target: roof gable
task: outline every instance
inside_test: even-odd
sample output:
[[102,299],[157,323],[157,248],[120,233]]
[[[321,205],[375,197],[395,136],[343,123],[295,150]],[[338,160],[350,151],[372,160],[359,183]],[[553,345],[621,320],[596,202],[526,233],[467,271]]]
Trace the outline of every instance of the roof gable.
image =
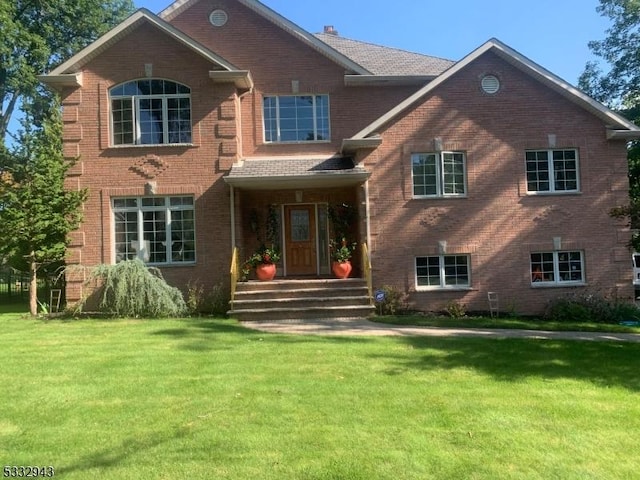
[[[322,41],[296,24],[292,22],[260,2],[256,0],[234,0],[250,9],[312,48],[339,65],[349,72],[364,75],[372,75],[370,71],[330,45]],[[166,21],[170,22],[175,18],[200,0],[176,0],[169,6],[160,12],[159,16]]]
[[118,25],[97,40],[57,67],[48,74],[42,77],[43,82],[53,78],[58,78],[68,75],[75,75],[85,65],[126,36],[143,22],[147,22],[173,38],[215,65],[217,70],[232,71],[239,71],[235,66],[184,34],[156,15],[144,8],[138,10]]
[[560,94],[574,103],[603,120],[609,129],[609,138],[640,138],[640,128],[613,111],[588,96],[562,79],[501,42],[495,38],[490,40],[458,62],[453,65],[438,77],[429,83],[371,124],[353,136],[352,140],[363,139],[376,134],[378,130],[408,109],[416,104],[440,85],[447,81],[457,73],[489,51],[493,52],[512,65]]

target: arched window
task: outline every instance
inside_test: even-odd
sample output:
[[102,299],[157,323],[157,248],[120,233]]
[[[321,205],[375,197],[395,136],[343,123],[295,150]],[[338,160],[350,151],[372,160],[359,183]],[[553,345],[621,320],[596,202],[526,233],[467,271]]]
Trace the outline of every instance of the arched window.
[[191,117],[191,105],[190,88],[184,85],[172,81],[160,79],[141,79],[118,85],[110,89],[112,145],[119,145],[189,144],[192,140]]

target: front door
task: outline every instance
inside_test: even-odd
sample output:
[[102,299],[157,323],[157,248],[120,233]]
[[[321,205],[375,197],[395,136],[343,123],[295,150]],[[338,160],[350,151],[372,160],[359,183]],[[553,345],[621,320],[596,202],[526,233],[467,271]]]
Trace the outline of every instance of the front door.
[[315,205],[291,205],[285,207],[285,247],[287,275],[313,275],[317,274],[316,218],[316,209]]

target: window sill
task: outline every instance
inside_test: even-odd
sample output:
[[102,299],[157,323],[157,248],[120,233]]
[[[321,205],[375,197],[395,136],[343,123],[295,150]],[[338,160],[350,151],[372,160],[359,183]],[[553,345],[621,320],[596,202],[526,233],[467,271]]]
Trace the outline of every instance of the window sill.
[[416,292],[450,292],[471,291],[475,290],[471,287],[432,287],[416,286],[415,289]]
[[172,268],[189,267],[193,267],[197,265],[197,262],[186,262],[182,263],[145,263],[145,266],[149,267],[162,268]]
[[543,197],[550,196],[577,196],[582,195],[582,191],[572,191],[560,192],[556,191],[554,192],[525,192],[525,196],[530,197],[535,197],[539,196]]
[[463,195],[457,195],[435,196],[412,196],[413,201],[414,200],[441,200],[462,199],[467,199],[469,195],[465,194]]
[[535,282],[531,284],[531,288],[538,289],[543,289],[548,288],[552,289],[561,288],[565,288],[586,287],[588,283],[582,282],[564,282],[560,283],[542,282]]
[[269,142],[265,141],[262,143],[266,146],[274,146],[293,145],[316,144],[330,144],[332,140],[321,140],[317,141],[289,141],[273,142]]
[[110,145],[109,148],[112,149],[123,149],[132,148],[136,149],[145,148],[195,148],[199,146],[192,143],[179,143],[177,144],[147,144],[135,145],[131,144],[123,145]]

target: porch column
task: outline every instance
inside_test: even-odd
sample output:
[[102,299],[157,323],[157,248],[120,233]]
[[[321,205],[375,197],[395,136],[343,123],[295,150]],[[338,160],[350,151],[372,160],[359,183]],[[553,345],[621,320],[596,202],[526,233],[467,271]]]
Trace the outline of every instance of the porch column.
[[236,246],[236,233],[235,210],[235,189],[233,185],[230,185],[230,204],[231,226],[231,241],[232,251]]

